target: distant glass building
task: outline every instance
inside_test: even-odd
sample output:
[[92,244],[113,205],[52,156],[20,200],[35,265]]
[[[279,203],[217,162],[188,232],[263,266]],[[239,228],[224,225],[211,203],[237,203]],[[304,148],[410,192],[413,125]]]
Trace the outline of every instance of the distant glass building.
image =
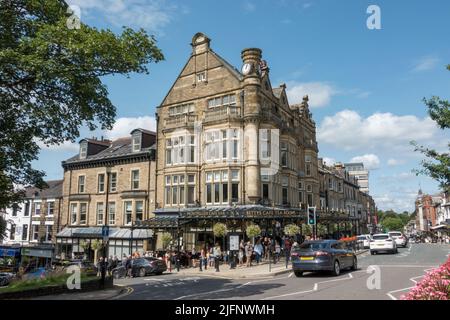
[[362,192],[369,193],[369,171],[364,168],[364,164],[362,163],[345,163],[344,166],[351,176],[353,176],[357,179],[359,187]]

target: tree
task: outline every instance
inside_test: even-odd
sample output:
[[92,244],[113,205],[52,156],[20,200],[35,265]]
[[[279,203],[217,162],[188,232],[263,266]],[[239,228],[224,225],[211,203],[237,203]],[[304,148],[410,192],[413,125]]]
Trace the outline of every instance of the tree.
[[284,227],[284,233],[289,236],[295,236],[295,235],[300,233],[300,227],[298,225],[294,224],[289,224]]
[[382,227],[389,231],[400,231],[402,230],[404,225],[402,221],[399,217],[394,218],[392,217],[387,217],[381,221],[381,225],[384,226]]
[[162,52],[156,45],[156,40],[142,29],[137,31],[124,27],[121,34],[117,35],[110,30],[99,30],[81,23],[79,28],[68,28],[70,9],[64,0],[1,0],[0,5],[0,126],[1,130],[0,143],[0,208],[9,206],[23,195],[23,190],[15,190],[15,186],[26,186],[31,185],[41,188],[46,186],[43,180],[44,172],[33,169],[31,162],[36,159],[40,149],[39,145],[47,145],[60,144],[66,141],[75,141],[82,126],[86,126],[91,130],[98,128],[111,130],[116,114],[115,107],[108,97],[108,90],[101,80],[105,76],[119,74],[129,76],[131,72],[148,73],[148,63],[164,60]]
[[[440,187],[443,191],[450,192],[450,152],[441,153],[433,149],[418,145],[417,142],[412,141],[411,143],[415,147],[415,151],[421,152],[426,158],[421,162],[422,166],[422,169],[415,170],[417,175],[421,174],[429,176],[439,182]],[[439,127],[443,130],[450,128],[450,104],[448,100],[443,100],[436,96],[434,96],[430,99],[422,99],[428,108],[428,113],[433,120],[437,123]],[[450,65],[448,65],[446,69],[450,70]],[[448,149],[450,150],[450,143],[448,143]]]

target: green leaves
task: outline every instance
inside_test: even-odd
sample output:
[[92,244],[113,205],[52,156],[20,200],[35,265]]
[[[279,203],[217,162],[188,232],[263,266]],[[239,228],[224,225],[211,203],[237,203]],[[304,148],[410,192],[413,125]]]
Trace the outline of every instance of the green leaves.
[[[421,174],[426,175],[439,182],[440,187],[443,191],[450,192],[450,152],[444,152],[442,153],[432,149],[419,145],[414,140],[410,143],[415,147],[415,151],[423,154],[427,158],[421,161],[422,169],[414,170],[417,175]],[[422,99],[428,108],[428,112],[430,116],[439,126],[443,130],[450,128],[450,104],[447,100],[443,100],[438,97],[434,96],[430,99]],[[448,65],[446,69],[450,70],[450,65]],[[449,142],[448,147],[450,151],[450,144]]]
[[33,169],[30,162],[36,159],[39,151],[38,140],[47,145],[60,144],[67,140],[74,141],[79,137],[79,128],[84,125],[93,130],[97,128],[112,129],[117,110],[108,97],[108,90],[101,80],[103,76],[122,74],[128,76],[132,73],[149,73],[148,64],[162,61],[164,57],[157,45],[154,37],[149,35],[142,29],[137,31],[124,27],[121,34],[117,35],[110,30],[99,30],[84,24],[78,29],[68,29],[67,24],[67,4],[60,0],[1,0],[0,6],[0,125],[2,132],[0,139],[0,186],[5,192],[0,197],[0,207],[10,205],[16,195],[12,186],[42,184],[44,173]]

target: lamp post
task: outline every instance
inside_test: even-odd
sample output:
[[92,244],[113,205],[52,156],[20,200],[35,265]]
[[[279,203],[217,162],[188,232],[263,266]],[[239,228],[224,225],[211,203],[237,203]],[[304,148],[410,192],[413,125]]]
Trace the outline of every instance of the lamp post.
[[104,289],[105,283],[107,263],[107,247],[109,239],[109,227],[108,222],[109,216],[108,218],[109,212],[109,204],[108,200],[109,196],[110,181],[111,167],[107,166],[106,169],[106,192],[105,211],[104,224],[102,228],[103,246],[103,259],[101,267],[101,285]]

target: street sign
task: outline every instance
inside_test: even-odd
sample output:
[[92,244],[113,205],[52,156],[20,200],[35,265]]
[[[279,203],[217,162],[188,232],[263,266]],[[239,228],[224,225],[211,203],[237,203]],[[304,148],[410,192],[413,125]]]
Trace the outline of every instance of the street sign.
[[109,226],[107,225],[103,225],[102,228],[102,233],[103,241],[108,241],[109,237]]

